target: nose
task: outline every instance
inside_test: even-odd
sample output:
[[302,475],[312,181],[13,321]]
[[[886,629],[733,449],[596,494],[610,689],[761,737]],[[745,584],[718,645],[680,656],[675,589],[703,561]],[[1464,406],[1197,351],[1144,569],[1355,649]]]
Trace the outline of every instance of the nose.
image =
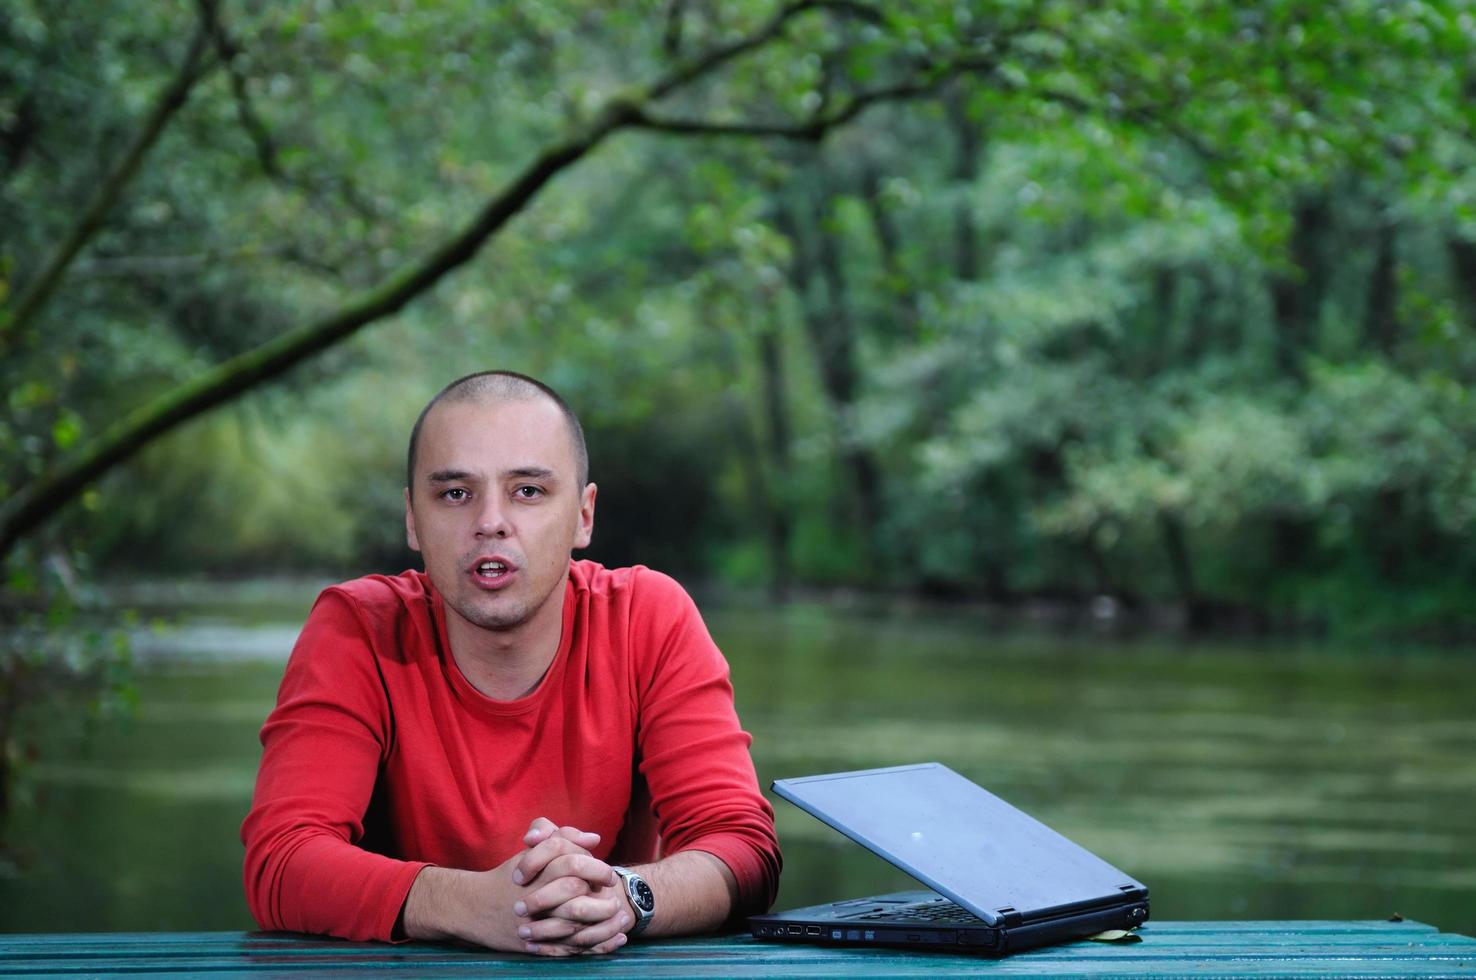
[[505,539],[511,534],[511,529],[507,522],[503,509],[497,501],[490,501],[479,511],[476,532],[477,538],[490,538]]

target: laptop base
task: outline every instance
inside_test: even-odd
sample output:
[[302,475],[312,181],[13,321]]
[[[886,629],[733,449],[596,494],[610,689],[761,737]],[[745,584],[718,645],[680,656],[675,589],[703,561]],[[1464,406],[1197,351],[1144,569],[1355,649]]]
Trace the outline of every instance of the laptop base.
[[748,921],[751,934],[758,940],[832,946],[884,946],[998,956],[1087,937],[1111,929],[1134,929],[1148,919],[1148,901],[1092,911],[1076,912],[1058,918],[994,928],[931,890],[914,890],[788,910],[781,913],[751,916]]

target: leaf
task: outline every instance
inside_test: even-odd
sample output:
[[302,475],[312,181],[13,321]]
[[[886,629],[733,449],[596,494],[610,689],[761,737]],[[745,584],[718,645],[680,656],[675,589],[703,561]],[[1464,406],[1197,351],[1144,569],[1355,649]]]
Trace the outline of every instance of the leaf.
[[1134,943],[1142,941],[1142,936],[1133,930],[1111,929],[1086,938],[1092,941],[1118,943]]
[[63,451],[71,449],[79,440],[83,431],[82,419],[74,412],[67,410],[60,415],[53,425],[52,430],[52,437],[57,448]]

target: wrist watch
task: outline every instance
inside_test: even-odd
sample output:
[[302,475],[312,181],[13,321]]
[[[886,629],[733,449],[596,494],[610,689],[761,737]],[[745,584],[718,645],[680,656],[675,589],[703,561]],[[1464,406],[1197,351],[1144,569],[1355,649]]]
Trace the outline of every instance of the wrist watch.
[[626,931],[628,938],[635,938],[645,930],[654,916],[655,902],[654,894],[647,882],[637,873],[621,866],[610,867],[623,881],[625,892],[636,913],[636,919],[631,928]]

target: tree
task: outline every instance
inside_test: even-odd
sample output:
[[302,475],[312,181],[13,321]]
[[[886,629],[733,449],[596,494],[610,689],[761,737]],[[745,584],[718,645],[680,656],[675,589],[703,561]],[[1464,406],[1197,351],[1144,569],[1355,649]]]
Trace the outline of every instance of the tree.
[[[423,256],[323,317],[241,353],[124,415],[35,479],[21,483],[0,509],[0,554],[7,553],[20,536],[53,513],[85,485],[177,425],[279,375],[300,362],[342,341],[364,326],[396,312],[466,262],[560,172],[580,160],[620,129],[641,128],[679,134],[787,135],[816,140],[876,102],[925,94],[959,71],[988,65],[949,36],[930,57],[905,59],[900,82],[851,90],[834,107],[813,114],[797,126],[727,125],[664,118],[652,109],[738,58],[777,44],[800,15],[815,13],[844,18],[860,16],[885,26],[887,18],[859,4],[821,0],[798,0],[781,7],[732,40],[710,46],[699,55],[681,59],[651,82],[619,93],[580,113],[565,135],[544,144],[459,230],[431,246]],[[204,36],[224,36],[213,5],[202,4],[202,23],[177,78],[159,98],[123,163],[113,173],[93,207],[71,229],[55,255],[20,294],[20,301],[8,318],[8,332],[18,334],[31,323],[71,261],[100,226],[102,217],[195,80]],[[269,172],[274,168],[238,76],[232,72],[232,92]],[[867,73],[891,52],[873,52]],[[222,55],[234,63],[235,46],[221,44]],[[901,41],[911,24],[891,25]]]
[[[345,8],[316,13],[226,6],[202,0],[195,11],[140,3],[136,19],[41,3],[5,14],[0,29],[25,57],[14,112],[7,114],[5,207],[16,233],[5,242],[5,295],[15,300],[0,313],[5,379],[17,417],[1,433],[0,555],[11,561],[16,544],[112,469],[178,426],[267,383],[402,309],[469,262],[556,178],[624,130],[819,139],[876,103],[925,95],[953,76],[982,67],[967,35],[944,30],[922,43],[915,23],[848,0],[805,0],[690,13],[675,4],[660,29],[662,56],[638,58],[648,82],[634,82],[625,59],[653,36],[652,25],[627,13],[574,4],[521,9],[455,0],[414,15]],[[422,208],[424,169],[399,152],[441,114],[420,80],[468,93],[483,84],[454,30],[468,23],[505,30],[493,46],[505,82],[525,71],[535,83],[512,87],[529,95],[559,66],[557,110],[496,121],[517,134],[517,152],[467,164],[457,154],[484,144],[480,132],[449,141],[439,164],[473,172],[450,188],[470,218]],[[723,101],[710,79],[735,62],[763,57],[766,71],[829,43],[829,24],[858,19],[876,28],[865,62],[829,104],[765,122],[713,123],[681,111]],[[44,648],[28,630],[8,630],[17,647],[5,650],[0,785],[8,786],[23,677]],[[98,175],[85,166],[57,167],[57,183],[39,164],[87,146],[105,149],[126,128],[129,148]],[[185,24],[193,36],[142,114],[129,111],[173,35]],[[403,68],[395,95],[410,91],[423,116],[388,120],[374,76],[379,64]],[[90,251],[90,274],[129,274],[128,290],[65,289]],[[37,616],[22,561],[11,581],[20,618]],[[150,273],[173,268],[197,274],[198,280],[161,287]],[[96,186],[81,214],[70,214],[71,189]],[[278,240],[240,246],[235,236],[262,229]],[[27,260],[48,237],[58,242],[34,265]],[[353,290],[347,300],[322,286],[323,278]],[[323,311],[304,319],[291,311],[300,303]],[[607,44],[580,65],[594,37]],[[88,131],[95,118],[110,132]],[[98,111],[114,91],[123,98]]]
[[[148,4],[110,22],[63,5],[22,7],[2,23],[22,66],[5,127],[8,285],[5,380],[19,411],[4,440],[6,502],[0,506],[0,551],[5,552],[99,477],[178,425],[333,351],[366,326],[425,302],[542,198],[543,191],[622,132],[812,144],[847,123],[871,146],[907,124],[949,150],[934,155],[891,152],[915,184],[954,180],[945,231],[928,215],[878,207],[876,173],[859,172],[841,195],[823,187],[831,213],[795,232],[795,258],[812,253],[832,298],[811,331],[848,340],[815,364],[833,400],[863,416],[887,390],[877,358],[914,365],[948,356],[959,317],[999,286],[1002,228],[974,253],[982,195],[1013,145],[1045,149],[1022,190],[1043,196],[1013,219],[1057,225],[1020,243],[1078,255],[1111,224],[1110,215],[1174,217],[1191,225],[1209,212],[1181,204],[1208,195],[1227,204],[1251,255],[1292,254],[1263,268],[1277,301],[1281,360],[1294,373],[1312,349],[1315,234],[1300,201],[1321,201],[1348,170],[1375,175],[1389,187],[1428,185],[1470,157],[1469,112],[1462,97],[1469,53],[1458,6],[1413,3],[1392,12],[1356,4],[1117,2],[1088,9],[1055,0],[966,6],[930,2],[891,10],[845,0],[669,7],[664,19],[570,2],[518,8],[449,0],[408,13],[340,8],[311,13],[202,2],[194,9]],[[874,461],[895,437],[923,442],[940,433],[938,398],[922,398],[906,419],[844,443],[867,520],[895,504],[890,475]],[[1067,425],[1056,443],[1031,445],[1009,479],[986,478],[999,515],[1011,514],[1003,484],[1061,489],[1065,449],[1081,436]],[[874,282],[896,284],[916,333],[902,349],[878,336]],[[1047,361],[1088,354],[1110,323],[1049,331]],[[107,147],[126,128],[131,149],[97,171],[63,157],[64,146]],[[897,242],[955,242],[944,262],[903,262]],[[867,210],[874,242],[859,241],[834,215],[854,200]],[[772,183],[774,168],[804,168],[757,149],[743,178]],[[1050,183],[1067,175],[1051,158],[1079,159],[1080,195],[1061,195]],[[985,375],[938,370],[957,401]],[[120,102],[98,112],[108,70],[125,79]],[[1172,280],[1206,276],[1158,262],[1161,307]],[[877,124],[870,108],[914,101],[925,105]],[[99,188],[80,217],[66,203],[86,186]],[[496,114],[486,110],[487,91],[504,94]],[[854,273],[873,254],[881,274]],[[95,66],[76,54],[102,46]]]

